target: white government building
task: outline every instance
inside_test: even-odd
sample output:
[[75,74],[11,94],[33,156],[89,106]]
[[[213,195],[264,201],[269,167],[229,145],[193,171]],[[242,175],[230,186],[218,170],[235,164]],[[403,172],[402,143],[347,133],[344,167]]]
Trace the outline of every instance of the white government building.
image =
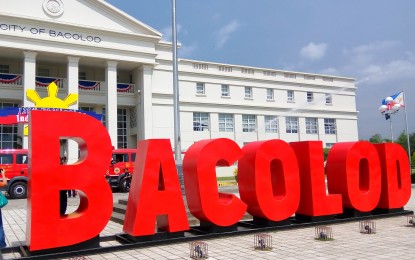
[[[174,137],[172,55],[172,44],[162,40],[161,33],[102,0],[3,0],[0,12],[0,107],[34,107],[33,103],[26,98],[26,90],[34,89],[43,97],[47,96],[47,83],[54,81],[59,87],[58,97],[64,98],[70,93],[79,94],[79,102],[69,108],[91,110],[104,115],[103,122],[106,126],[114,147],[121,148],[135,148],[138,140],[154,138],[170,138],[173,146]],[[326,148],[337,142],[358,141],[355,79],[350,78],[316,74],[183,59],[179,59],[180,110],[182,147],[184,151],[197,140],[223,137],[233,139],[241,146],[252,141],[271,139],[281,139],[285,141],[321,140]],[[0,148],[27,147],[27,138],[23,138],[22,126],[2,125],[0,129]]]

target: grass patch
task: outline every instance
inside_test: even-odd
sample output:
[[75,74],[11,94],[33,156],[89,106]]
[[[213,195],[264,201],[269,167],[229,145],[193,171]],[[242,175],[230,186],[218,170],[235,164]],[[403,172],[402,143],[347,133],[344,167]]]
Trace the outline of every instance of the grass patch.
[[326,239],[322,238],[315,238],[315,240],[322,241],[334,241],[334,238],[324,238]]
[[217,177],[217,181],[236,181],[235,178],[236,177],[230,176],[226,176],[224,177]]

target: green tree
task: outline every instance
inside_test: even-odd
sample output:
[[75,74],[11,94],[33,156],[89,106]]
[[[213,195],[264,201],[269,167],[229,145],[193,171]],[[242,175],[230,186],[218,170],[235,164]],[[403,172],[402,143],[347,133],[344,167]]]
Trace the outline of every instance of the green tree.
[[384,141],[384,140],[380,134],[376,134],[374,135],[371,137],[370,137],[368,141],[371,143],[375,144],[379,143],[383,143]]
[[[399,136],[396,141],[396,143],[400,144],[405,150],[408,154],[408,142],[407,138],[406,133],[404,130]],[[410,133],[409,136],[410,149],[412,156],[415,151],[415,131],[414,133]]]
[[405,131],[403,131],[398,137],[395,142],[399,144],[408,152],[407,137]]
[[323,148],[323,151],[324,161],[326,161],[330,150],[330,148]]
[[411,160],[413,169],[415,166],[415,151],[412,155],[412,159]]

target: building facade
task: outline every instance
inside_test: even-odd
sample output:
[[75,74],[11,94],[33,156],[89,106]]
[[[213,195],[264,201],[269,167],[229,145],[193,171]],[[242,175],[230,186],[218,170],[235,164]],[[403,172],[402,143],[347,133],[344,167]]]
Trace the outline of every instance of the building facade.
[[[53,81],[59,86],[58,98],[64,98],[70,93],[79,95],[79,102],[69,108],[93,111],[103,115],[103,123],[107,129],[114,147],[121,148],[135,148],[138,140],[154,138],[174,139],[172,53],[172,44],[162,40],[159,32],[101,0],[5,0],[0,15],[0,108],[12,107],[34,107],[26,95],[27,90],[34,89],[42,98],[48,95],[46,86]],[[179,59],[179,71],[181,134],[183,151],[198,140],[223,137],[235,140],[240,146],[253,141],[271,139],[281,139],[288,142],[307,140],[321,140],[326,148],[337,142],[358,140],[355,80],[350,78],[191,60]],[[23,127],[19,125],[1,125],[0,130],[0,149],[27,147],[27,138],[23,136]]]

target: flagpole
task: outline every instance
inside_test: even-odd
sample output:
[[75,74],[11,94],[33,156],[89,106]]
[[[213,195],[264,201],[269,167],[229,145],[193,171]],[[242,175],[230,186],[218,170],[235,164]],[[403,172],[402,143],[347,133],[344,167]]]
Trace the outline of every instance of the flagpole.
[[406,105],[407,106],[405,99],[405,93],[404,89],[402,89],[403,95],[403,100],[405,115],[406,132],[407,138],[408,152],[410,167],[410,173],[412,173],[412,167],[411,154],[410,141],[409,136],[408,121]]
[[391,113],[389,114],[390,126],[391,140],[392,143],[394,143],[393,129],[392,126],[392,114]]

